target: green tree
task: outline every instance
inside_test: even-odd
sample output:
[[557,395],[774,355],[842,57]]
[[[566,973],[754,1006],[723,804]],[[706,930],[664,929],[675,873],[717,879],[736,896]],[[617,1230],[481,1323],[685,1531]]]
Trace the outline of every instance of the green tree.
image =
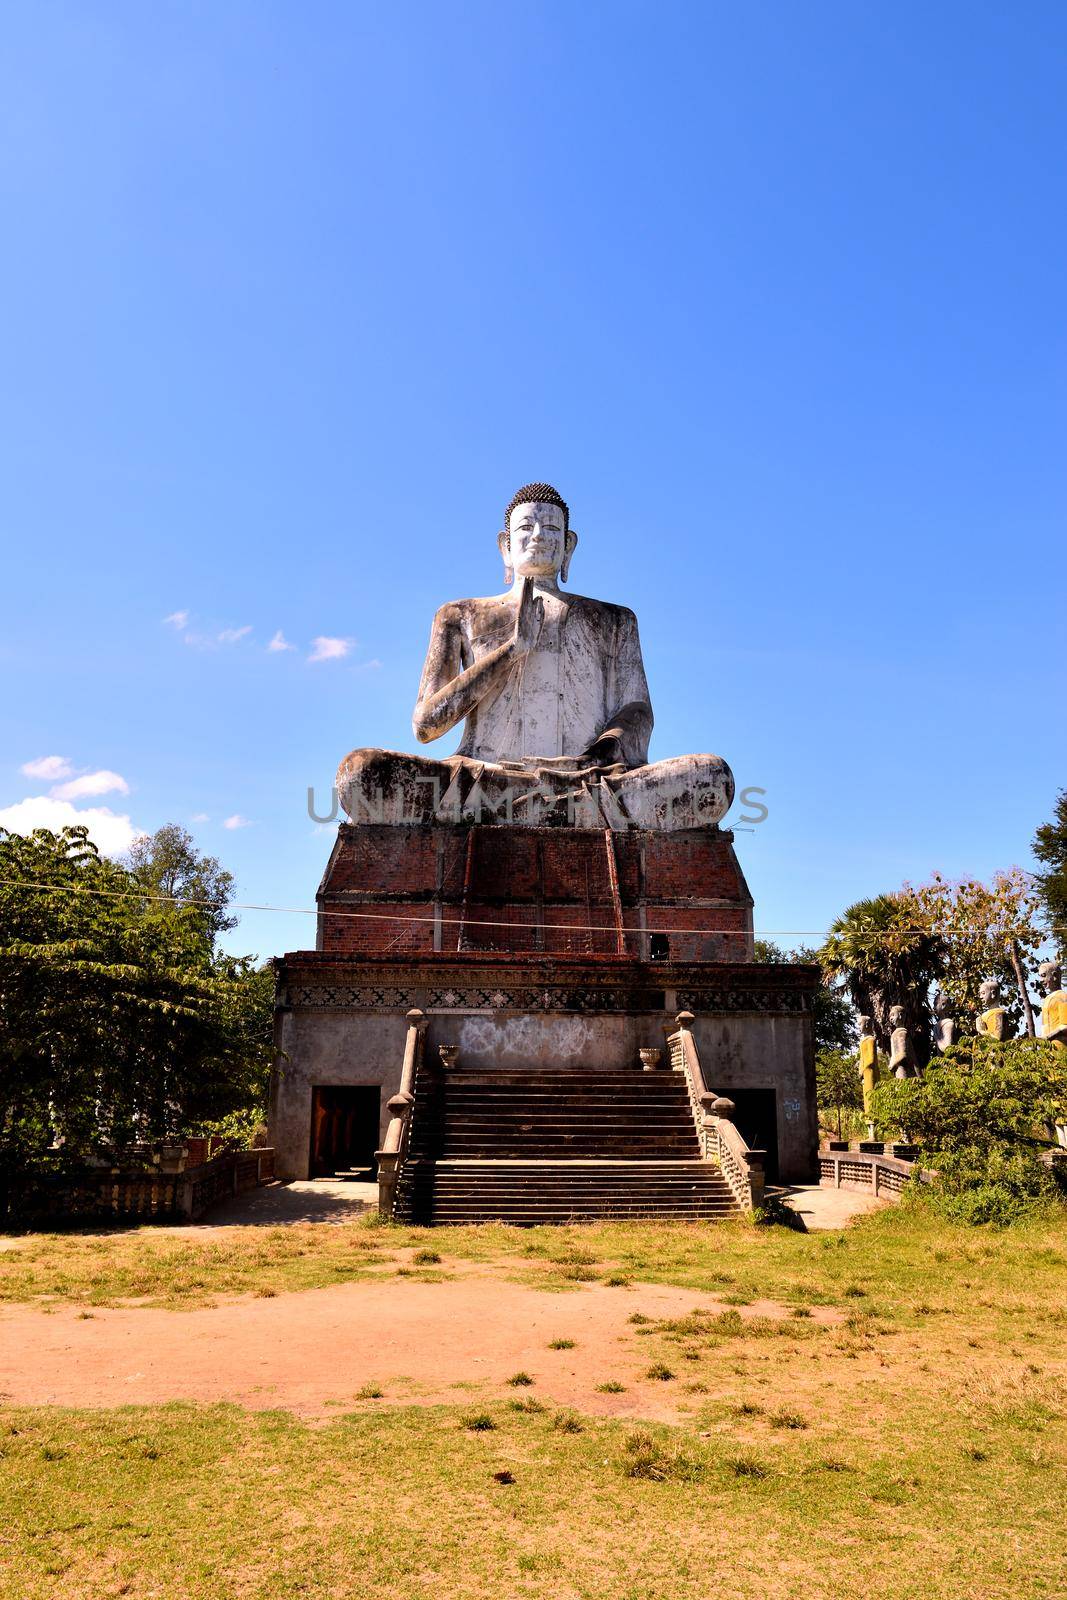
[[816,1084],[817,1104],[820,1112],[827,1112],[836,1119],[836,1136],[841,1139],[845,1114],[863,1110],[862,1082],[856,1056],[845,1054],[837,1050],[827,1049],[818,1051],[816,1058]]
[[928,884],[904,890],[912,899],[917,920],[941,944],[946,955],[942,986],[954,1001],[961,1020],[972,1018],[979,1008],[979,986],[986,977],[1001,982],[1004,999],[1017,1026],[1021,1017],[1031,1038],[1035,1032],[1029,985],[1036,977],[1037,954],[1044,938],[1038,919],[1039,901],[1030,875],[1016,868],[996,873],[990,884],[966,879],[951,882],[935,873]]
[[227,914],[227,908],[232,898],[234,885],[232,874],[221,867],[217,859],[199,852],[190,833],[178,824],[166,824],[151,835],[140,836],[125,857],[125,865],[136,881],[152,894],[185,902],[193,916],[202,920],[206,936],[214,943],[220,933],[235,928],[237,919]]
[[945,969],[945,945],[939,937],[929,932],[913,892],[907,889],[854,903],[833,924],[817,957],[828,980],[843,984],[857,1013],[871,1016],[880,1050],[889,1052],[889,1011],[895,1004],[903,1007],[921,1067],[928,1061],[931,1047],[930,985],[942,977]]
[[1035,856],[1047,869],[1036,875],[1037,886],[1044,904],[1048,927],[1054,942],[1060,951],[1067,951],[1067,790],[1062,790],[1057,799],[1053,820],[1037,829],[1032,847]]
[[254,971],[250,962],[213,953],[210,930],[198,907],[145,898],[143,885],[128,867],[101,858],[83,828],[67,828],[60,835],[41,830],[27,838],[0,830],[0,1157],[9,1167],[45,1159],[57,1146],[69,1152],[142,1140],[173,1139],[204,1118],[225,1116],[261,1094],[271,1050],[269,975]]

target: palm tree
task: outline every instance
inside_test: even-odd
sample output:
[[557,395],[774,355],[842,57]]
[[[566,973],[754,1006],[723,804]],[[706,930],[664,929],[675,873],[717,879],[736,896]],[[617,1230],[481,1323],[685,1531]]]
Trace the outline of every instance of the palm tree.
[[875,1036],[881,1049],[889,1051],[888,1015],[892,1005],[902,1005],[920,1065],[925,1068],[931,1051],[931,1029],[930,986],[942,976],[946,967],[943,942],[922,928],[916,905],[907,893],[881,895],[852,904],[835,920],[817,957],[828,979],[842,981],[856,1010],[873,1018]]

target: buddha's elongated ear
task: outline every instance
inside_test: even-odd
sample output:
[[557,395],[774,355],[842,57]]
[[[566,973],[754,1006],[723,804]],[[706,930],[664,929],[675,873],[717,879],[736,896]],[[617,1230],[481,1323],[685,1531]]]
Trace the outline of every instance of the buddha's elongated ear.
[[572,557],[578,541],[578,534],[573,528],[569,528],[565,534],[564,555],[560,571],[560,577],[563,582],[567,581],[570,563]]
[[498,545],[504,565],[505,577],[505,584],[509,586],[513,583],[514,572],[509,560],[510,552],[510,539],[508,531],[504,529],[498,533]]

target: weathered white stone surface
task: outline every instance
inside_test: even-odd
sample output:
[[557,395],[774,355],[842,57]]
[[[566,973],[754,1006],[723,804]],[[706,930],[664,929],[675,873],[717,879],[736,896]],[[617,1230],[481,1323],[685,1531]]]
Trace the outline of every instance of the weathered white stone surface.
[[953,1012],[953,1006],[950,997],[941,989],[934,994],[933,1007],[936,1020],[935,1027],[935,1047],[940,1054],[956,1043],[957,1025]]
[[733,800],[733,777],[724,760],[708,753],[648,764],[647,755],[653,721],[635,614],[625,607],[565,592],[560,587],[578,539],[559,496],[547,485],[530,485],[510,507],[500,542],[509,589],[495,596],[454,601],[441,607],[434,618],[412,728],[424,744],[465,723],[457,755],[442,761],[374,749],[356,749],[340,765],[337,781],[339,798],[351,820],[418,824],[432,819],[535,824],[564,821],[576,826],[671,829],[714,826]]
[[889,1069],[897,1079],[910,1078],[917,1075],[917,1058],[913,1042],[906,1024],[906,1015],[903,1007],[895,1006],[890,1009],[889,1020],[891,1027]]

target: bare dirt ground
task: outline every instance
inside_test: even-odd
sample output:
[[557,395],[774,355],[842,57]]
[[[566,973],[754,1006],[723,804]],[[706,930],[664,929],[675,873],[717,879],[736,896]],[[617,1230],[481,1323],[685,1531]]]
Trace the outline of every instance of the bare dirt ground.
[[[398,1278],[253,1298],[244,1296],[194,1310],[57,1307],[44,1316],[39,1307],[14,1305],[0,1309],[0,1404],[99,1407],[172,1401],[231,1402],[253,1409],[285,1408],[310,1419],[366,1402],[360,1390],[381,1388],[384,1401],[431,1405],[526,1392],[507,1388],[507,1379],[524,1371],[534,1380],[532,1392],[544,1401],[600,1415],[676,1420],[686,1405],[681,1385],[646,1380],[649,1346],[629,1318],[636,1310],[652,1320],[683,1316],[697,1308],[719,1313],[727,1304],[715,1295],[669,1286],[636,1284],[627,1289],[588,1284],[562,1295],[508,1282],[482,1265],[450,1263],[448,1280],[414,1281]],[[223,1204],[198,1226],[172,1230],[185,1236],[299,1222],[343,1224],[375,1206],[375,1185],[318,1180],[268,1186]],[[790,1203],[808,1229],[837,1228],[881,1204],[868,1195],[812,1187],[793,1191]],[[791,1309],[770,1300],[741,1307],[741,1316],[788,1317]],[[596,1387],[610,1379],[626,1386],[623,1394],[599,1394]],[[840,1312],[819,1309],[816,1321],[841,1322]],[[573,1349],[551,1350],[553,1339],[574,1340]]]
[[[180,1313],[143,1307],[82,1312],[66,1306],[44,1316],[36,1307],[11,1306],[0,1311],[0,1400],[8,1404],[98,1407],[171,1401],[231,1402],[253,1409],[285,1408],[310,1419],[356,1403],[365,1387],[380,1387],[385,1401],[430,1405],[527,1392],[505,1386],[517,1371],[530,1374],[538,1398],[594,1414],[676,1420],[683,1397],[679,1383],[650,1382],[643,1376],[650,1360],[648,1342],[628,1319],[636,1310],[653,1319],[683,1316],[697,1307],[718,1313],[725,1303],[714,1295],[669,1286],[639,1285],[626,1289],[591,1284],[561,1295],[513,1284],[476,1265],[443,1282],[389,1279],[230,1302]],[[763,1300],[741,1308],[741,1316],[787,1317],[790,1308]],[[611,1379],[626,1385],[626,1394],[600,1394],[596,1387]],[[840,1322],[839,1311],[816,1309],[817,1321]],[[574,1349],[550,1350],[553,1339],[573,1339]]]

